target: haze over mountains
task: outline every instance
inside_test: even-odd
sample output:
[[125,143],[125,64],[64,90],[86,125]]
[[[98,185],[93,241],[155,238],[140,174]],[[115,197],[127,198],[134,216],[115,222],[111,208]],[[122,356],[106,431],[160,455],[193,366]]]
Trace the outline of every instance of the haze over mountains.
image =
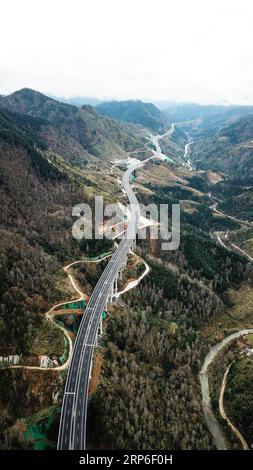
[[[29,89],[22,89],[8,96],[0,96],[0,106],[8,111],[29,116],[35,120],[26,123],[36,136],[45,140],[53,151],[64,155],[67,160],[85,163],[90,156],[104,159],[124,155],[137,147],[142,151],[142,145],[146,143],[144,135],[140,138],[141,131],[130,126],[136,123],[154,134],[163,133],[172,122],[180,123],[171,139],[177,144],[184,142],[188,133],[195,140],[193,158],[199,168],[208,169],[216,169],[232,176],[250,176],[252,171],[252,139],[253,107],[241,106],[203,106],[196,104],[178,105],[172,104],[162,111],[152,104],[133,100],[104,102],[93,107],[89,105],[77,106],[61,102]],[[170,147],[174,156],[174,149]]]
[[96,98],[80,96],[67,98],[50,95],[51,98],[64,103],[69,104],[70,104],[81,107],[81,106],[86,105],[96,106],[97,105],[104,101]]
[[212,133],[222,127],[247,115],[253,114],[253,106],[227,105],[206,105],[195,103],[179,103],[171,101],[160,101],[151,103],[147,103],[140,100],[115,100],[105,101],[94,98],[84,97],[80,97],[65,99],[57,97],[54,99],[70,104],[81,106],[87,104],[95,106],[102,115],[126,122],[131,122],[145,126],[151,130],[158,133],[164,130],[165,126],[173,122],[191,121],[196,120],[201,121],[201,132]]

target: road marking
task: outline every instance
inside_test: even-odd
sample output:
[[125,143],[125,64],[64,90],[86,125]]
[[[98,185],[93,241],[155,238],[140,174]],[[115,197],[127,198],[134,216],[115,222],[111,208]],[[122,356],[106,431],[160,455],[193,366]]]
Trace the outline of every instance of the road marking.
[[[95,288],[96,297],[94,297],[94,290],[89,302],[93,307],[87,307],[85,319],[78,331],[76,339],[76,343],[77,347],[73,354],[75,358],[70,364],[70,370],[77,370],[77,374],[73,375],[70,380],[71,384],[77,381],[78,389],[80,385],[81,393],[83,393],[83,382],[86,382],[86,391],[85,402],[87,408],[87,399],[89,376],[86,370],[84,379],[82,375],[81,365],[84,358],[85,366],[88,360],[85,356],[85,347],[95,349],[96,343],[91,344],[87,343],[81,346],[81,342],[85,339],[95,339],[94,336],[95,329],[94,322],[98,312],[100,312],[101,296],[103,301],[103,306],[106,302],[106,296],[108,288],[103,288],[103,284],[112,284],[113,280],[109,281],[112,272],[117,275],[118,271],[122,264],[122,255],[125,261],[125,259],[130,248],[130,243],[134,241],[136,233],[133,226],[132,230],[128,230],[127,236],[124,236],[117,249],[114,256],[115,260],[112,258],[106,268],[106,274],[101,276]],[[76,423],[76,412],[80,411],[77,404],[82,404],[84,398],[76,392],[65,392],[66,395],[78,395],[74,399],[74,405],[72,409],[70,436],[72,434],[73,443],[70,439],[69,447],[72,449],[79,446],[80,436],[80,432],[75,433],[75,424],[79,432],[80,423]],[[138,167],[142,167],[144,163],[154,157],[151,157],[127,170],[123,176],[122,185],[126,187],[131,208],[131,224],[136,219],[139,214],[139,210],[135,209],[138,203],[128,180],[131,173]],[[91,367],[93,350],[88,352],[90,366]],[[85,427],[83,440],[85,449],[86,419],[85,415],[84,423]],[[64,422],[61,421],[59,426],[64,428]],[[63,407],[68,406],[64,402]],[[64,442],[68,441],[66,437]],[[67,413],[69,416],[69,409]],[[58,448],[61,448],[61,444]],[[90,309],[91,313],[88,312]]]

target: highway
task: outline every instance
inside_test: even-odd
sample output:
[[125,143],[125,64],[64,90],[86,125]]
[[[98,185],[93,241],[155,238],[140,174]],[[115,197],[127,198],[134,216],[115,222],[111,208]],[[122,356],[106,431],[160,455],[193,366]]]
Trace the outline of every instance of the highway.
[[125,171],[123,175],[122,182],[123,187],[128,197],[130,206],[130,218],[127,230],[99,279],[93,291],[84,313],[77,335],[74,346],[72,358],[67,377],[63,399],[60,422],[57,448],[60,450],[84,450],[86,447],[86,424],[89,381],[92,362],[92,358],[98,329],[101,316],[107,302],[114,281],[131,248],[136,236],[140,215],[140,209],[138,201],[130,185],[130,177],[133,171],[147,161],[138,162]]

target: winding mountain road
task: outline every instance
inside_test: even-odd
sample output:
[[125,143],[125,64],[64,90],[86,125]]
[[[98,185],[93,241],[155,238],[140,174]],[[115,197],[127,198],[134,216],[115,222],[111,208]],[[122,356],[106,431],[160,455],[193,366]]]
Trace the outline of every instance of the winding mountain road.
[[227,218],[243,226],[251,228],[253,227],[253,223],[251,222],[245,221],[236,217],[223,212],[217,209],[218,202],[215,202],[214,204],[210,206],[210,209],[214,211],[213,212],[217,213],[217,214]]
[[224,395],[227,382],[227,377],[231,366],[234,361],[229,364],[229,365],[226,370],[223,377],[220,393],[219,402],[219,410],[221,415],[238,439],[240,440],[243,450],[248,450],[249,448],[244,438],[236,426],[235,426],[227,415],[224,406]]
[[[58,449],[82,450],[86,448],[86,428],[88,393],[90,373],[97,332],[102,312],[107,302],[112,285],[118,274],[136,237],[140,215],[140,209],[137,199],[130,186],[130,177],[133,171],[145,163],[149,159],[134,164],[123,174],[122,186],[129,199],[131,211],[128,228],[121,241],[98,281],[85,311],[78,331],[65,387],[60,424],[58,442]],[[211,407],[208,377],[208,367],[222,348],[228,343],[239,336],[253,332],[253,328],[232,334],[210,349],[200,373],[200,378],[204,412],[208,427],[213,436],[218,449],[226,449],[226,444]],[[151,136],[156,149],[155,155],[159,158],[163,157],[159,143],[162,136]],[[176,127],[174,122],[165,135],[171,135]],[[186,156],[189,148],[189,143],[185,150]],[[220,212],[214,207],[214,212]]]
[[211,347],[209,352],[206,357],[203,365],[199,375],[200,382],[201,386],[203,410],[208,428],[213,437],[217,450],[227,450],[226,443],[219,425],[214,415],[212,408],[210,394],[208,373],[208,369],[211,364],[214,360],[219,352],[228,344],[234,340],[242,336],[253,333],[253,328],[249,328],[234,333],[225,338],[214,346]]
[[25,369],[30,370],[49,371],[62,371],[68,368],[71,360],[73,349],[72,337],[69,331],[65,327],[54,321],[54,316],[58,313],[56,309],[72,302],[77,302],[86,298],[87,294],[84,293],[80,288],[76,280],[72,274],[68,272],[71,267],[78,264],[89,263],[98,263],[102,261],[111,256],[111,252],[110,254],[106,254],[97,259],[85,259],[79,260],[72,262],[64,267],[63,270],[67,275],[69,279],[70,283],[73,288],[79,295],[79,297],[74,299],[62,301],[54,305],[46,312],[45,316],[47,320],[51,322],[59,329],[63,332],[68,342],[69,348],[67,360],[63,364],[55,366],[50,367],[34,366],[23,364],[13,365],[13,364],[0,367],[0,371],[7,369]]
[[[247,334],[252,333],[253,329],[246,329],[237,332],[225,338],[219,343],[212,347],[206,357],[199,375],[200,385],[201,383],[202,403],[203,411],[208,428],[214,440],[215,445],[218,450],[225,450],[227,449],[225,440],[219,424],[213,412],[210,395],[208,372],[208,368],[215,359],[217,355],[224,347],[235,339]],[[225,414],[223,403],[223,396],[225,388],[227,374],[229,370],[229,367],[225,374],[221,388],[219,405],[221,414],[227,422],[233,431],[240,440],[244,449],[248,448],[247,444],[243,437]],[[245,227],[252,227],[253,223],[236,218],[217,209],[218,202],[216,202],[210,206],[210,209],[217,214],[232,220]],[[172,135],[175,129],[175,125],[179,123],[173,123],[170,130],[163,135],[154,137],[153,142],[156,146],[157,155],[162,154],[159,142],[160,139],[167,135]],[[253,262],[253,258],[240,247],[232,243],[230,243],[233,250],[240,252],[240,254],[246,257],[249,261]],[[187,157],[190,145],[194,142],[190,142],[185,145],[184,159],[189,169],[193,169],[191,162]],[[228,250],[231,249],[222,241],[222,232],[216,232],[215,234],[218,241],[222,247]],[[227,232],[225,235],[226,240],[229,238]]]
[[113,283],[117,276],[135,240],[140,216],[140,209],[138,201],[130,185],[130,177],[134,170],[143,165],[148,159],[142,162],[138,162],[134,164],[123,174],[122,185],[129,199],[130,207],[130,218],[127,230],[113,255],[99,279],[95,287],[88,303],[79,328],[75,342],[72,358],[66,382],[62,407],[58,440],[58,449],[63,450],[82,450],[86,448],[86,424],[89,381],[93,353],[96,342],[96,337],[102,312],[104,309],[110,294]]

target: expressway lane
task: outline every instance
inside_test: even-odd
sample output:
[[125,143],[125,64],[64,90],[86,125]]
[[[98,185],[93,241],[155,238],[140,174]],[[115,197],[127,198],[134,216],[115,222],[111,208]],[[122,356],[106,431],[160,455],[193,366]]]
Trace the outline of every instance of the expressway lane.
[[[80,399],[77,403],[78,395],[83,394],[83,397],[86,401],[85,394],[83,393],[84,387],[83,382],[88,383],[85,391],[87,396],[91,358],[94,349],[90,347],[91,343],[89,333],[93,322],[92,332],[95,326],[94,319],[97,314],[99,324],[100,317],[110,291],[112,282],[115,276],[115,266],[122,266],[120,262],[122,254],[122,244],[120,244],[114,255],[103,272],[93,292],[79,328],[74,348],[73,356],[67,379],[65,388],[64,401],[62,409],[62,422],[60,428],[58,447],[63,449],[76,448],[73,444],[74,434],[78,445],[78,450],[81,441],[75,428],[75,418],[80,416]],[[85,427],[85,422],[78,433],[81,434],[82,427]],[[102,307],[99,301],[102,297]],[[88,355],[89,361],[85,364]],[[77,414],[76,407],[79,407]],[[109,278],[108,273],[112,275]]]
[[89,380],[93,354],[97,332],[102,312],[106,304],[113,283],[136,237],[140,215],[140,210],[138,201],[130,185],[130,177],[134,170],[145,163],[148,159],[132,166],[123,174],[122,183],[128,197],[130,205],[130,219],[127,230],[120,243],[99,279],[95,287],[88,303],[78,331],[74,347],[73,354],[66,382],[61,415],[58,442],[58,450],[74,449],[81,450],[85,449],[86,441],[86,426]]

